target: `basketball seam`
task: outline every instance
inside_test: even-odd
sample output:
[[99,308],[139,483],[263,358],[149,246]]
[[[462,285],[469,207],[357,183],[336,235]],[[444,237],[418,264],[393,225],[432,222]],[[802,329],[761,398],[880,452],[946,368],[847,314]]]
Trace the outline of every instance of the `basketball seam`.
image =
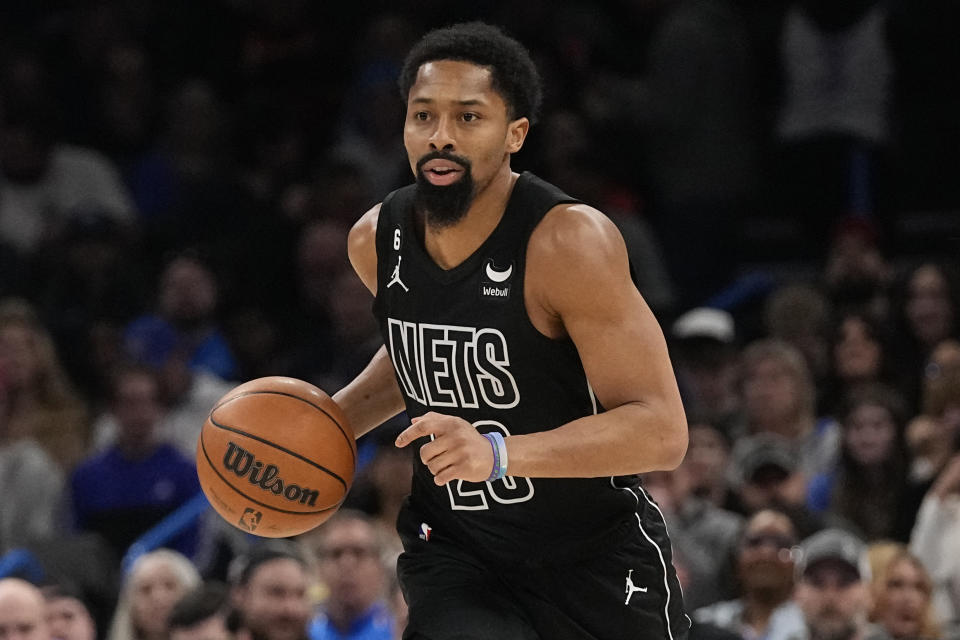
[[329,418],[337,427],[341,434],[347,441],[355,466],[356,464],[356,455],[354,451],[355,443],[355,438],[347,434],[343,426],[325,409],[320,405],[314,403],[309,400],[291,393],[271,390],[254,390],[240,393],[231,397],[211,408],[210,417],[212,423],[213,419],[213,413],[219,408],[235,400],[246,396],[263,394],[278,395],[292,398],[303,402],[313,407],[321,412]]
[[218,428],[244,436],[270,446],[280,451],[298,459],[326,473],[337,480],[343,485],[345,490],[349,489],[345,480],[337,473],[293,451],[279,445],[269,440],[234,427],[227,426],[216,421],[211,416],[209,420],[212,425]]
[[234,490],[241,496],[260,506],[276,512],[293,515],[317,515],[338,507],[343,502],[342,498],[337,504],[315,511],[293,511],[279,508],[260,501],[246,494],[228,481],[220,472],[212,461],[207,451],[202,432],[201,434],[200,443],[205,458],[209,466],[223,482],[227,486]]

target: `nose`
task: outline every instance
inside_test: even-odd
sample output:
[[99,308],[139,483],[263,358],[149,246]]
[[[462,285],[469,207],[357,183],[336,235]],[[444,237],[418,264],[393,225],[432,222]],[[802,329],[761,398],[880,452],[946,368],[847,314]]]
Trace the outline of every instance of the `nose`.
[[436,125],[429,139],[429,142],[431,150],[443,150],[452,151],[454,148],[454,139],[450,119],[445,116],[442,116],[436,119]]

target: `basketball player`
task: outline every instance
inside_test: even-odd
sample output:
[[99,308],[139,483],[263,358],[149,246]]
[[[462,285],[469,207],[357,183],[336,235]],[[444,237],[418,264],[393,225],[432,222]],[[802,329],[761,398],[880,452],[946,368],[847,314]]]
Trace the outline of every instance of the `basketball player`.
[[359,436],[406,408],[413,424],[397,438],[397,446],[418,450],[412,492],[397,521],[404,548],[397,569],[410,611],[404,639],[449,640],[682,639],[688,627],[662,516],[638,483],[636,473],[677,467],[687,444],[686,422],[661,330],[632,281],[624,241],[606,216],[528,173],[513,173],[510,156],[521,149],[542,97],[539,78],[527,50],[494,27],[473,22],[430,32],[410,51],[399,80],[407,108],[403,139],[417,183],[393,192],[361,218],[350,232],[349,251],[354,268],[376,297],[374,308],[386,345],[359,376],[335,396]]

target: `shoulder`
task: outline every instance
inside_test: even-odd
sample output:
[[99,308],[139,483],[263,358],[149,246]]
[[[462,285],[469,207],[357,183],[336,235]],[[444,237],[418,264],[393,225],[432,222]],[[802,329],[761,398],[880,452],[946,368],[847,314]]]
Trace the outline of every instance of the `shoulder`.
[[614,295],[626,295],[628,287],[632,286],[626,246],[616,225],[603,213],[585,204],[562,204],[552,208],[533,230],[527,248],[527,281],[535,299],[540,299],[545,309],[554,314],[559,313],[565,308],[589,307],[609,299]]
[[116,459],[115,449],[112,445],[111,447],[102,452],[96,454],[81,461],[72,472],[71,477],[73,484],[80,485],[95,481],[105,469],[112,468]]
[[358,275],[370,291],[375,294],[377,286],[377,278],[376,235],[382,203],[378,203],[362,215],[352,227],[348,236],[348,254],[351,264]]
[[564,203],[554,207],[549,211],[535,228],[530,238],[530,248],[546,254],[553,253],[562,256],[594,256],[601,252],[618,249],[623,243],[621,234],[611,219],[597,209],[581,203]]

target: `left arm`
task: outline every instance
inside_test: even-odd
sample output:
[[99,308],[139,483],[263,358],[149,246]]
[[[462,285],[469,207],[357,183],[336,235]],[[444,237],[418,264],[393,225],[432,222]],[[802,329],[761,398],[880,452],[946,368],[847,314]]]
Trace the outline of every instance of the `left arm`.
[[605,412],[575,420],[553,430],[507,438],[511,475],[534,477],[601,477],[675,468],[682,460],[687,446],[687,424],[662,330],[630,277],[626,247],[614,224],[599,212],[580,204],[551,211],[531,238],[528,254],[528,271],[535,303],[530,310],[542,308],[556,337],[569,336],[576,346],[590,383]]
[[[528,250],[525,300],[533,322],[542,332],[554,338],[569,337],[576,345],[592,388],[606,412],[577,419],[550,431],[506,437],[510,475],[528,477],[602,477],[676,468],[684,456],[687,444],[687,424],[663,334],[656,320],[630,278],[626,249],[617,228],[603,214],[582,205],[565,205],[551,211],[533,233]],[[435,440],[421,448],[421,457],[434,474],[438,485],[457,478],[474,481],[486,480],[494,459],[489,443],[462,419],[429,412],[398,437],[397,446],[404,446],[419,436],[434,434]]]

